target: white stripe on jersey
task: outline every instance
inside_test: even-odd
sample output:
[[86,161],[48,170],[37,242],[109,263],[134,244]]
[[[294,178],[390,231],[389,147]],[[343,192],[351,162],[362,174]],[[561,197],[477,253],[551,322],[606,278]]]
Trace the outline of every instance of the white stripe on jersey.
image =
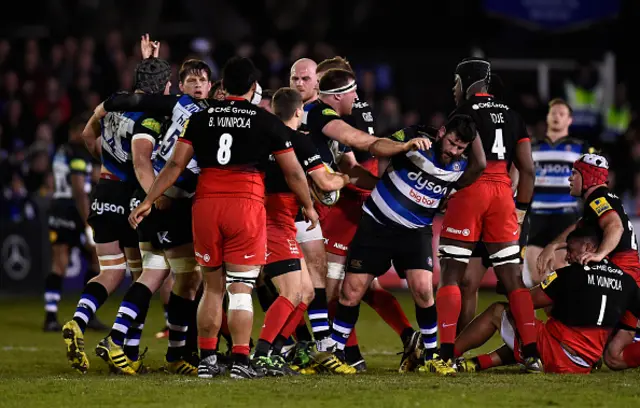
[[412,162],[415,165],[427,173],[445,182],[451,182],[455,181],[459,179],[463,172],[464,171],[450,171],[438,168],[431,161],[425,157],[418,151],[411,151],[406,153],[406,155]]
[[390,208],[378,192],[376,188],[372,192],[371,197],[374,203],[381,212],[389,219],[407,228],[415,229],[423,226],[418,225],[411,222],[402,217]]
[[569,187],[570,184],[567,176],[537,176],[535,180],[535,187]]
[[532,151],[532,157],[534,162],[545,161],[557,161],[571,163],[575,162],[581,155],[580,153],[576,153],[571,151],[560,151],[554,150],[552,151]]
[[441,198],[435,198],[429,197],[421,193],[407,184],[398,176],[396,171],[389,171],[388,173],[391,181],[400,192],[406,197],[410,200],[414,202],[422,207],[427,208],[436,208],[440,205]]

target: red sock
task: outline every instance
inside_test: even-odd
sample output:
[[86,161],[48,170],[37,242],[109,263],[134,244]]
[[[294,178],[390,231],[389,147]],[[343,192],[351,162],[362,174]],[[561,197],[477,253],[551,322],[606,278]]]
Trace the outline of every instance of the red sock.
[[624,348],[622,353],[622,357],[628,368],[635,368],[640,366],[640,342],[636,342],[638,343],[633,343]]
[[476,357],[478,365],[480,370],[485,370],[489,368],[493,367],[493,361],[489,354],[481,354],[483,355],[479,355]]
[[232,353],[234,354],[238,354],[248,356],[250,352],[250,348],[249,345],[233,345],[232,348]]
[[529,290],[524,288],[513,290],[508,296],[510,308],[510,310],[516,324],[516,328],[521,338],[523,346],[536,343],[537,332],[535,322],[536,322],[533,304]]
[[230,331],[228,325],[227,314],[223,309],[222,315],[220,331],[221,334],[225,336],[230,336]]
[[304,313],[306,312],[308,305],[302,302],[301,302],[290,315],[289,318],[282,329],[280,334],[286,339],[290,337],[295,331],[297,327],[301,325],[302,323],[306,324],[304,317]]
[[404,330],[411,329],[411,325],[406,315],[396,298],[389,292],[383,289],[378,289],[376,290],[369,290],[363,299],[369,306],[373,308],[376,312],[398,335],[402,334]]
[[439,288],[436,294],[436,306],[440,344],[451,344],[451,348],[455,342],[457,322],[461,311],[461,293],[458,285],[451,285]]
[[218,338],[216,337],[211,338],[201,337],[199,335],[198,340],[198,345],[199,349],[204,350],[215,350],[217,346]]
[[259,338],[266,341],[271,344],[282,330],[290,316],[295,309],[294,305],[286,298],[280,295],[269,308],[265,314],[264,323]]

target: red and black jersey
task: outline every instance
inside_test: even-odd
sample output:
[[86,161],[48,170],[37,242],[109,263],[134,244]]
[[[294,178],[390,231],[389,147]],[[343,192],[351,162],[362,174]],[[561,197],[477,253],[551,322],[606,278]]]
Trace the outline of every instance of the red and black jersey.
[[[607,216],[611,213],[617,213],[621,220],[624,230],[618,246],[609,254],[609,258],[615,256],[619,253],[628,252],[634,253],[637,260],[637,254],[638,246],[632,223],[625,211],[621,201],[616,195],[611,193],[606,187],[600,187],[591,193],[584,202],[583,215],[579,222],[582,224],[601,230],[599,223],[600,219]],[[619,265],[624,269],[625,265]]]
[[503,102],[495,99],[492,95],[479,93],[464,101],[450,116],[457,114],[464,114],[472,117],[482,141],[487,162],[487,166],[480,179],[505,182],[511,186],[511,181],[508,174],[508,170],[513,160],[517,143],[530,140],[525,125],[520,115]]
[[[313,171],[319,169],[323,169],[324,165],[317,150],[307,135],[300,132],[296,132],[291,139],[293,149],[304,171],[308,174]],[[266,177],[265,182],[267,194],[288,193],[292,193],[286,182],[284,175],[272,154],[266,169]]]
[[195,197],[210,196],[222,196],[252,198],[260,200],[264,199],[264,188],[263,173],[270,154],[280,154],[292,150],[291,137],[295,132],[283,124],[277,117],[242,98],[229,98],[222,101],[212,101],[207,109],[193,114],[188,120],[178,140],[192,145],[201,171]]

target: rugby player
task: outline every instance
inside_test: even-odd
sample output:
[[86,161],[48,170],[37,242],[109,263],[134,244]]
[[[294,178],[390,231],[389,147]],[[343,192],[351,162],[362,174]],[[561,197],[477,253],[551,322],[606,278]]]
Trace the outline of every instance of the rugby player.
[[[127,216],[131,208],[130,201],[138,185],[132,163],[131,143],[134,135],[147,135],[154,138],[158,137],[156,120],[153,116],[139,112],[112,112],[105,116],[94,113],[83,132],[83,138],[90,153],[97,157],[99,150],[102,160],[101,177],[91,197],[92,202],[88,222],[94,232],[94,239],[100,267],[100,274],[86,285],[79,301],[73,318],[63,326],[63,335],[67,348],[67,358],[74,369],[83,374],[87,372],[89,364],[84,348],[84,332],[88,321],[104,303],[109,295],[119,286],[125,274],[127,263],[135,281],[141,274],[141,264],[137,233],[128,226]],[[135,91],[153,94],[169,92],[170,65],[165,61],[155,58],[149,58],[142,61],[135,70]],[[101,145],[98,149],[96,141],[100,135],[102,126]],[[126,359],[125,354],[119,355],[119,359]],[[137,334],[131,333],[132,339]]]
[[[333,324],[329,350],[340,360],[345,359],[342,354],[349,336],[358,319],[360,302],[373,279],[387,272],[392,262],[400,278],[406,278],[415,303],[417,321],[423,336],[423,345],[415,344],[411,350],[407,350],[401,364],[406,372],[415,370],[419,364],[420,350],[425,346],[424,358],[431,359],[437,350],[437,320],[433,294],[432,273],[433,266],[431,225],[441,203],[451,189],[451,185],[463,175],[467,166],[467,160],[463,153],[476,137],[475,124],[469,116],[455,115],[436,136],[424,133],[424,128],[408,128],[392,134],[390,138],[404,144],[400,147],[384,147],[382,138],[368,149],[375,156],[392,158],[384,174],[363,206],[364,213],[348,253],[346,272]],[[330,371],[338,372],[339,367],[320,353],[315,359]],[[484,154],[481,149],[475,149],[471,153],[476,161],[483,161]],[[432,149],[431,140],[435,141]]]
[[[537,344],[546,373],[563,373],[586,374],[591,372],[593,364],[600,359],[610,334],[626,310],[630,307],[637,314],[640,310],[639,292],[635,281],[629,274],[625,273],[614,263],[604,258],[583,264],[582,260],[596,254],[601,242],[601,230],[586,225],[572,231],[567,237],[566,245],[568,265],[551,273],[540,284],[530,291],[536,308],[552,307],[546,323],[536,319]],[[503,302],[493,304],[473,321],[456,340],[455,347],[461,353],[482,346],[498,330],[505,344],[494,352],[469,359],[459,359],[456,364],[459,372],[473,372],[499,366],[522,362],[520,343],[509,307]]]
[[[125,295],[110,335],[101,342],[96,351],[116,370],[128,374],[133,374],[125,362],[119,364],[112,356],[119,354],[118,349],[109,343],[110,338],[117,347],[137,319],[143,324],[153,294],[162,286],[172,270],[175,274],[175,280],[168,302],[169,337],[165,368],[169,373],[197,376],[197,367],[190,362],[193,353],[197,351],[195,343],[187,348],[187,336],[190,325],[194,331],[197,304],[193,301],[202,278],[196,268],[191,227],[191,201],[197,182],[198,166],[193,160],[171,188],[155,203],[156,210],[137,228],[143,260],[143,273]],[[183,109],[172,109],[172,116],[163,138],[159,140],[134,136],[132,146],[134,168],[141,186],[137,193],[135,206],[144,198],[155,178],[155,172],[160,172],[172,155],[178,135],[183,129],[182,122],[194,111],[204,108],[206,104],[201,100],[209,93],[211,70],[205,62],[191,59],[184,62],[179,72],[179,89],[193,99],[184,99],[177,95],[178,100],[190,101],[190,104],[176,104]],[[157,154],[152,163],[151,156],[157,149]]]
[[[362,207],[371,193],[370,189],[361,188],[353,184],[348,184],[337,202],[320,221],[325,241],[325,247],[327,254],[327,279],[326,283],[330,318],[335,314],[341,284],[344,277],[347,251],[353,238],[362,215]],[[368,305],[372,307],[399,336],[405,349],[413,349],[420,341],[420,332],[414,330],[396,298],[389,292],[383,289],[376,277],[372,282],[363,299]],[[367,172],[378,176],[379,159],[364,151],[345,149],[336,167],[344,173]],[[373,135],[375,127],[375,120],[372,109],[367,102],[356,98],[351,115],[344,119],[355,128]],[[366,370],[366,364],[359,349],[355,327],[345,346],[345,358],[347,363],[360,371]],[[340,68],[353,72],[351,65],[346,59],[338,56],[321,62],[316,69],[319,78],[329,69]]]
[[[453,360],[457,356],[454,345],[461,306],[461,294],[459,286],[476,243],[481,240],[485,245],[496,274],[505,286],[518,331],[522,337],[526,365],[529,372],[540,372],[542,368],[536,347],[535,317],[531,297],[521,278],[519,237],[520,229],[532,196],[535,176],[530,143],[523,121],[510,107],[487,93],[490,75],[490,62],[481,59],[468,58],[456,65],[454,95],[458,107],[453,114],[467,114],[475,120],[480,138],[476,138],[475,143],[483,146],[487,162],[485,170],[476,182],[450,196],[444,217],[439,246],[441,274],[436,300],[440,338],[440,356],[426,362],[425,368],[442,375],[454,375]],[[516,199],[514,203],[508,170],[512,160],[519,172],[519,179]],[[468,177],[462,177],[458,183],[460,187],[469,185],[469,179],[476,176],[483,169],[470,162],[469,166],[477,169],[467,171]]]
[[[555,250],[566,248],[566,238],[574,229],[585,226],[597,229],[602,235],[602,239],[596,251],[585,253],[578,260],[586,265],[590,262],[599,262],[606,257],[624,272],[640,283],[640,264],[637,239],[631,222],[624,209],[620,199],[607,189],[608,171],[608,162],[604,157],[594,154],[584,154],[574,163],[569,182],[572,196],[581,198],[584,204],[582,216],[577,222],[571,225],[559,236],[544,248],[537,261],[538,273],[544,273],[551,270],[555,257]],[[621,321],[622,326],[609,342],[603,361],[612,368],[617,369],[633,366],[633,355],[623,351],[633,340],[638,320],[632,313],[626,312]]]
[[[256,365],[264,369],[268,375],[284,375],[293,373],[289,369],[280,353],[285,339],[292,335],[307,309],[308,305],[314,294],[313,286],[300,249],[296,240],[295,218],[299,209],[299,204],[295,196],[287,185],[284,177],[274,158],[269,163],[266,170],[267,253],[267,260],[263,272],[277,287],[280,294],[267,311],[255,352]],[[306,135],[297,132],[291,141],[298,160],[307,174],[320,189],[327,191],[341,190],[349,181],[349,176],[336,173],[329,173],[325,168],[315,147]],[[273,95],[272,111],[291,129],[298,130],[304,114],[301,94],[292,88],[282,88]],[[277,337],[281,340],[278,345],[272,344]],[[274,351],[269,355],[273,345]]]
[[202,378],[212,378],[225,370],[219,365],[216,352],[218,331],[220,327],[223,296],[226,288],[229,295],[229,325],[233,340],[231,378],[253,378],[263,376],[262,370],[256,370],[249,358],[249,344],[253,318],[252,289],[266,258],[266,219],[264,203],[264,186],[261,169],[271,152],[282,169],[287,183],[302,204],[305,213],[311,221],[311,228],[315,227],[318,217],[313,206],[305,176],[291,147],[290,135],[293,131],[271,114],[251,104],[258,88],[256,69],[250,59],[234,57],[226,63],[222,73],[222,83],[227,95],[224,101],[209,101],[210,107],[191,116],[179,138],[172,157],[156,178],[144,201],[132,213],[129,220],[134,228],[150,213],[153,204],[177,179],[195,154],[198,158],[198,163],[201,170],[193,204],[193,230],[196,258],[203,272],[204,292],[198,311],[199,346],[201,359],[197,374]]
[[[549,108],[546,120],[547,124],[547,130],[545,139],[532,143],[532,154],[536,169],[535,187],[529,217],[530,230],[525,255],[525,261],[523,271],[523,281],[527,287],[532,287],[539,283],[543,278],[537,274],[536,262],[544,247],[569,226],[577,221],[580,211],[577,198],[570,194],[568,181],[573,163],[584,153],[594,153],[584,141],[569,136],[569,128],[572,122],[572,109],[563,99],[554,99],[549,102]],[[555,263],[552,268],[556,270],[567,264],[565,249],[555,251]]]
[[[354,73],[348,70],[340,69],[330,69],[323,74],[319,84],[319,98],[305,106],[306,114],[306,127],[312,140],[317,148],[323,162],[329,167],[334,168],[347,148],[352,148],[362,150],[368,150],[369,146],[378,140],[377,137],[353,127],[343,119],[352,113],[357,87]],[[327,345],[322,342],[329,338],[328,313],[313,313],[309,310],[309,318],[313,327],[318,351],[326,351]],[[351,182],[360,185],[373,185],[379,179],[361,167],[350,170]],[[388,139],[382,139],[379,143],[390,148],[400,148],[401,143]],[[326,305],[326,291],[316,291],[316,299],[320,296],[325,296],[324,304]],[[324,251],[324,246],[317,251]],[[326,216],[326,208],[322,211]]]
[[[62,328],[58,321],[57,315],[64,276],[69,265],[70,250],[75,246],[82,248],[88,256],[90,263],[85,277],[86,281],[97,275],[98,264],[94,248],[93,233],[87,222],[90,207],[89,196],[93,169],[92,160],[84,145],[82,138],[82,132],[89,118],[84,116],[78,116],[71,120],[69,126],[69,140],[58,149],[53,159],[52,167],[55,186],[49,216],[49,236],[52,247],[52,272],[45,278],[45,319],[43,328],[45,332],[59,332]],[[106,328],[94,315],[86,326],[90,329],[102,330]]]

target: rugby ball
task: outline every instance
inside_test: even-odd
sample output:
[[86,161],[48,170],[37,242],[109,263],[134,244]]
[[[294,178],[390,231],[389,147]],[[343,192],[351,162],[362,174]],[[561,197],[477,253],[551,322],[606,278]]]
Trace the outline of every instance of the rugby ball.
[[[336,204],[340,197],[340,190],[330,191],[325,191],[320,189],[312,179],[311,179],[309,183],[311,193],[314,199],[319,202],[327,206],[332,206]],[[323,163],[326,171],[330,173],[336,173],[325,163]]]

